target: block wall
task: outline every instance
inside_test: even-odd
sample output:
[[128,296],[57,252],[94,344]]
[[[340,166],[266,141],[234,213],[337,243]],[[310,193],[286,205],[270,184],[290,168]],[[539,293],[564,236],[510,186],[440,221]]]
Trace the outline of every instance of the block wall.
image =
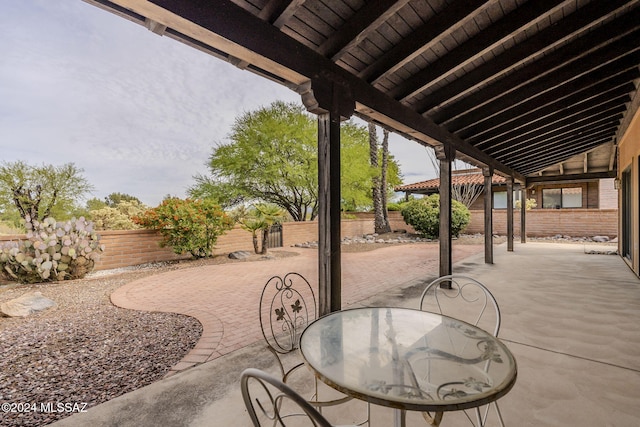
[[[558,235],[566,235],[574,237],[590,237],[598,235],[613,237],[618,236],[618,211],[614,209],[568,209],[564,210],[550,209],[535,209],[526,212],[526,235],[533,237],[544,237]],[[484,233],[484,211],[474,210],[471,213],[471,221],[464,232],[469,234]],[[506,235],[506,210],[493,210],[493,234]],[[514,234],[520,235],[520,211],[514,211]]]

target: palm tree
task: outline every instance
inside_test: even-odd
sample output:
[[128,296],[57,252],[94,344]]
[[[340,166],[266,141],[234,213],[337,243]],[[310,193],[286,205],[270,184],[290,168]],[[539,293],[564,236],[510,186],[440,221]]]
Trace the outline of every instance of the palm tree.
[[272,204],[260,204],[255,206],[256,216],[257,219],[263,222],[262,235],[262,249],[261,254],[267,254],[268,244],[268,237],[270,228],[274,225],[280,223],[285,219],[286,215],[285,211],[281,208]]

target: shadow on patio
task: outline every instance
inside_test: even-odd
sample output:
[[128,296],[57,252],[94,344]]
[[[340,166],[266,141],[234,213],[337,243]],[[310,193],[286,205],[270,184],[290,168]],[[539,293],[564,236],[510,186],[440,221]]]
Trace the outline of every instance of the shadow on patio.
[[[640,360],[637,356],[640,352],[640,281],[618,256],[587,254],[583,245],[545,243],[516,244],[514,253],[507,253],[505,244],[495,247],[495,265],[485,265],[481,253],[454,265],[454,272],[470,275],[486,284],[496,296],[502,311],[501,338],[515,355],[518,365],[518,379],[512,391],[499,401],[505,422],[509,426],[640,426]],[[169,426],[249,426],[250,422],[241,399],[238,382],[241,371],[247,367],[255,367],[269,371],[275,370],[272,357],[259,342],[242,348],[90,409],[88,413],[75,415],[54,424],[58,426]],[[399,306],[416,308],[424,282],[408,279],[405,285],[384,290],[351,306]],[[391,425],[391,409],[372,406],[372,426]],[[359,410],[341,408],[341,414],[330,413],[330,418],[346,424],[352,414],[362,414]],[[446,414],[442,426],[469,425],[460,414]],[[407,425],[426,426],[419,414],[409,413]],[[254,311],[254,306],[246,302],[244,310]],[[235,316],[245,316],[244,311],[238,311]]]

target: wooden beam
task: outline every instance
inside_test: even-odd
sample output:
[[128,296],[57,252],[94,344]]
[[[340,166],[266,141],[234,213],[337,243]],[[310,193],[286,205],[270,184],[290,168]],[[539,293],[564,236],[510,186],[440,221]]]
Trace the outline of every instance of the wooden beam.
[[354,47],[362,42],[370,33],[374,31],[391,16],[407,4],[410,0],[378,0],[380,1],[368,2],[361,8],[348,20],[322,43],[317,50],[321,55],[331,58],[334,62],[338,60],[347,52]]
[[369,82],[374,82],[382,76],[398,69],[429,48],[446,31],[463,26],[466,22],[465,18],[470,18],[474,12],[485,4],[487,0],[458,0],[454,4],[450,5],[445,11],[435,16],[418,28],[409,36],[404,38],[390,50],[384,54],[373,63],[357,75]]
[[319,316],[341,310],[341,266],[340,223],[340,116],[336,113],[328,112],[318,115],[318,171],[319,185],[318,194],[319,204],[318,227],[319,247],[318,251],[319,273]]
[[559,183],[567,181],[575,181],[594,180],[611,178],[615,178],[616,176],[615,172],[611,171],[605,172],[594,172],[582,174],[554,175],[548,175],[529,177],[527,179],[527,185],[539,183]]
[[525,147],[528,149],[533,145],[542,143],[553,138],[573,132],[577,129],[581,129],[582,133],[589,132],[589,129],[595,128],[601,123],[611,121],[613,117],[620,119],[627,106],[624,103],[613,102],[605,104],[606,109],[601,110],[597,108],[587,110],[575,115],[564,118],[558,122],[541,125],[537,129],[534,125],[529,132],[524,132],[513,137],[501,139],[498,143],[494,140],[492,144],[488,144],[482,148],[490,152],[493,156],[498,157],[498,154],[505,152],[512,154],[517,151],[517,147]]
[[[640,54],[640,16],[637,30],[616,42],[590,54],[582,57],[565,51],[563,56],[552,54],[538,61],[533,65],[502,79],[473,95],[473,106],[470,106],[468,101],[459,102],[439,111],[433,118],[439,123],[446,123],[448,129],[455,131],[473,124],[479,116],[486,118],[497,114],[514,105],[525,102],[535,102],[535,98],[541,94],[570,83],[578,77],[600,70],[606,78],[631,68],[628,64],[633,64],[637,65]],[[593,79],[588,83],[593,84],[601,80],[599,75],[595,74],[598,78],[586,77]],[[547,69],[554,70],[553,75],[542,71]],[[550,63],[557,61],[563,65],[554,66]],[[568,59],[574,59],[573,63]]]
[[[521,43],[507,50],[501,55],[469,72],[449,85],[432,93],[423,101],[415,104],[415,108],[420,112],[426,112],[446,101],[466,95],[472,89],[487,79],[511,71],[523,61],[531,56],[552,48],[581,30],[586,26],[595,25],[599,21],[594,17],[599,17],[601,21],[615,14],[618,8],[625,5],[628,1],[622,0],[598,0],[587,5],[562,20],[559,24],[547,28]],[[558,51],[562,51],[564,56],[568,54],[571,59],[575,54],[575,50],[573,52],[565,46],[559,49],[551,55],[555,57]],[[629,18],[625,15],[621,20],[633,19],[638,20],[633,11],[628,14],[633,16]],[[575,49],[575,41],[567,45]],[[543,67],[539,67],[538,74],[545,71]],[[616,35],[617,30],[606,27]]]
[[633,84],[629,83],[629,79],[636,75],[640,78],[640,71],[636,68],[615,77],[585,88],[561,94],[554,90],[538,98],[535,103],[521,103],[516,107],[510,108],[495,116],[491,120],[483,121],[466,128],[457,133],[463,138],[473,145],[484,143],[511,133],[515,133],[525,126],[538,122],[550,122],[556,117],[561,119],[565,111],[571,112],[578,111],[586,106],[599,105],[612,99],[629,99],[629,93],[633,88]]
[[340,143],[340,120],[351,116],[355,108],[355,104],[349,96],[349,91],[334,81],[315,79],[305,86],[301,94],[303,102],[308,110],[318,115],[318,202],[319,210],[318,221],[319,309],[319,315],[324,315],[341,309],[341,240]]
[[282,28],[295,12],[304,2],[304,0],[269,0],[267,4],[262,9],[258,15],[259,18],[273,25],[278,28]]
[[[619,129],[616,135],[616,141],[621,141],[628,129],[637,111],[640,110],[640,90],[636,89],[633,94],[632,99],[622,121]],[[640,84],[636,79],[635,84],[637,88]]]
[[[504,156],[509,158],[509,162],[517,164],[524,161],[537,158],[544,161],[544,157],[553,153],[559,153],[569,147],[573,147],[579,150],[581,146],[590,141],[595,139],[606,138],[611,139],[615,133],[621,114],[601,122],[597,123],[595,127],[589,127],[574,129],[561,135],[542,141],[531,144],[524,148],[520,148],[511,153],[505,153]],[[580,154],[588,150],[583,150],[574,154]],[[569,157],[563,158],[568,159]]]
[[530,27],[543,20],[547,19],[561,7],[565,0],[538,0],[534,2],[529,2],[516,9],[492,25],[448,53],[444,56],[398,85],[390,91],[389,95],[396,99],[403,101],[426,88],[434,82],[442,79],[454,71],[476,60],[483,54],[497,45],[504,42],[510,38],[512,34],[523,27]]
[[521,190],[521,197],[520,202],[521,200],[520,221],[520,229],[521,243],[526,243],[527,239],[526,232],[526,215],[527,191],[527,187],[526,183],[520,186]]
[[491,167],[485,167],[481,170],[483,171],[485,192],[484,197],[484,214],[485,258],[485,263],[489,264],[493,264],[493,214],[492,216],[493,211],[492,182],[493,171]]
[[583,171],[585,174],[588,173],[588,154],[586,151],[584,154],[584,160]]
[[440,184],[439,187],[439,250],[439,275],[443,276],[452,274],[452,235],[450,226],[452,215],[452,163],[455,157],[455,152],[448,146],[441,146],[436,148],[436,156],[439,161]]
[[586,143],[578,147],[571,148],[557,151],[551,155],[547,155],[538,161],[530,161],[519,165],[526,174],[530,174],[553,165],[560,161],[565,160],[589,150],[596,148],[601,145],[611,142],[613,136],[609,136]]
[[[609,158],[609,165],[608,170],[610,171],[614,171],[615,173],[615,168],[617,156],[616,157],[617,151],[617,144],[613,143],[612,145],[611,143],[611,150]],[[624,123],[624,118],[623,121]]]

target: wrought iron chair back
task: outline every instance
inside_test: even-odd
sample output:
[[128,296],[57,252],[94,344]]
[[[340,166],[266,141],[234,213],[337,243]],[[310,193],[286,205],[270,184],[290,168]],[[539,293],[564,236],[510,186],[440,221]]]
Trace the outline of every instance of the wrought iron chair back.
[[475,279],[461,275],[446,275],[438,278],[430,283],[424,290],[420,299],[420,310],[436,312],[465,321],[486,330],[494,336],[498,335],[501,323],[501,315],[499,306],[495,298],[485,285]]
[[254,426],[258,427],[262,426],[261,419],[266,423],[278,426],[286,426],[285,421],[288,422],[290,418],[306,418],[311,423],[304,424],[320,427],[332,427],[330,423],[312,406],[301,396],[282,381],[260,370],[254,368],[250,368],[243,371],[241,375],[241,390],[244,402]]
[[[485,285],[473,278],[462,275],[447,275],[438,278],[431,282],[424,290],[421,296],[419,306],[420,310],[436,312],[465,321],[483,329],[497,337],[501,324],[501,313],[496,299]],[[500,426],[505,426],[497,401],[495,401],[485,407],[484,411],[479,407],[475,409],[475,421],[465,410],[465,414],[472,425],[482,427],[486,425],[490,407],[494,406]],[[443,413],[423,413],[425,419],[433,426],[439,425],[443,417]],[[489,359],[486,363],[486,370],[491,362]]]
[[[304,365],[297,357],[295,363],[285,356],[299,348],[299,339],[301,334],[310,322],[317,318],[317,307],[315,295],[309,281],[298,273],[290,272],[282,277],[273,275],[264,286],[260,299],[260,326],[268,348],[274,355],[280,369],[282,382],[290,383],[289,378],[296,370]],[[348,396],[333,397],[329,400],[320,400],[318,394],[318,381],[314,376],[313,381],[314,386],[313,395],[306,402],[321,411],[325,407],[342,404],[352,399]],[[367,406],[366,420],[358,425],[368,423],[369,417],[369,411]]]
[[284,277],[274,276],[269,279],[263,289],[260,300],[260,322],[263,335],[268,346],[276,355],[289,353],[297,349],[299,344],[299,336],[309,323],[316,318],[316,302],[314,293],[308,281],[299,273],[289,272]]

